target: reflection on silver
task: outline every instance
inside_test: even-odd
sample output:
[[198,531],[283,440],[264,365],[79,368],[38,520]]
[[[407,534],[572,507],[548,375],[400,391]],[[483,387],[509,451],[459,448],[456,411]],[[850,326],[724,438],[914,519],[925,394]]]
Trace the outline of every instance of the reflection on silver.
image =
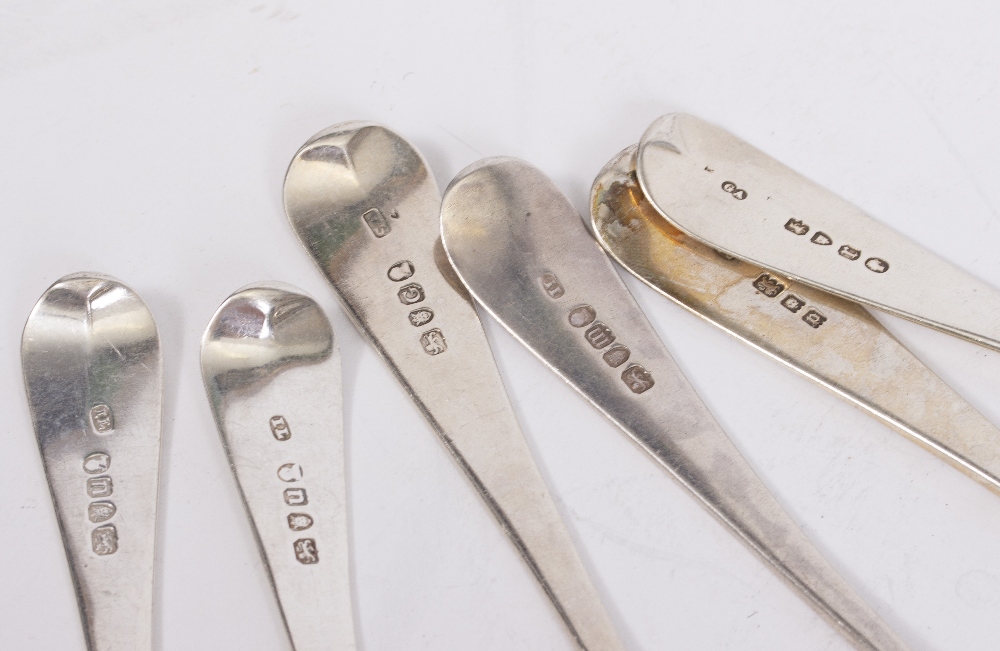
[[1000,351],[1000,292],[868,216],[863,211],[720,128],[689,115],[671,114],[656,120],[641,138],[636,161],[637,178],[647,199],[668,221],[703,243],[725,253],[850,300],[860,302]]
[[154,550],[161,428],[162,394],[161,356],[157,329],[148,308],[133,290],[111,277],[88,273],[65,276],[50,287],[35,305],[24,328],[21,347],[22,367],[31,415],[76,590],[89,651],[148,651],[151,647]]
[[547,177],[526,163],[512,158],[485,159],[463,170],[446,190],[441,211],[443,242],[457,273],[478,301],[535,354],[635,440],[714,514],[858,648],[888,650],[908,648],[852,590],[824,559],[775,500],[708,411],[668,353],[599,246],[590,237],[572,206]]
[[350,588],[340,357],[329,322],[316,302],[295,287],[277,283],[258,283],[234,293],[218,309],[202,339],[201,364],[206,391],[295,651],[349,651],[356,648]]
[[[389,366],[482,497],[538,581],[579,647],[592,651],[615,650],[622,647],[536,467],[511,408],[476,311],[469,296],[450,269],[438,242],[440,197],[433,177],[419,153],[399,135],[379,125],[355,122],[336,125],[311,138],[294,156],[284,182],[285,208],[294,231],[335,290],[348,314]],[[422,307],[434,312],[418,317],[413,313]]]
[[649,204],[636,180],[634,171],[636,146],[624,150],[601,171],[593,185],[591,200],[592,229],[605,249],[629,271],[661,293],[738,338],[844,397],[923,445],[996,492],[1000,493],[1000,431],[914,356],[861,306],[755,266],[720,254],[674,228]]

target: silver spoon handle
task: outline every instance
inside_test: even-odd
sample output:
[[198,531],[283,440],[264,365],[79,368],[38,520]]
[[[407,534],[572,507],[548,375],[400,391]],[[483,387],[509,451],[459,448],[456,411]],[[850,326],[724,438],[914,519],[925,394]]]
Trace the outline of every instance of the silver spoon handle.
[[284,186],[286,212],[303,245],[334,288],[348,314],[390,368],[512,541],[579,647],[592,651],[615,650],[623,648],[538,470],[513,413],[475,307],[448,264],[439,243],[439,194],[432,174],[416,149],[388,128],[366,123],[345,123],[318,134],[299,150],[289,168]]
[[678,228],[717,250],[850,300],[865,304],[1000,351],[1000,291],[870,217],[853,205],[724,130],[687,114],[672,114],[656,120],[642,137],[637,155],[637,175],[644,192],[655,208]]
[[634,177],[634,146],[622,152],[599,173],[592,190],[591,215],[593,230],[602,246],[630,272],[667,297],[771,357],[828,388],[919,443],[989,488],[1000,494],[1000,431],[909,351],[863,307],[746,262],[727,257],[672,227],[647,201]]
[[548,178],[522,160],[499,158],[483,160],[460,173],[446,191],[442,206],[442,224],[445,247],[459,275],[478,301],[527,347],[645,449],[697,499],[859,649],[899,650],[908,648],[831,567],[765,487],[702,402],[663,345],[606,256],[586,230],[574,208]]
[[129,287],[110,277],[93,274],[77,274],[62,278],[43,294],[26,322],[21,347],[23,374],[34,427],[76,591],[89,651],[148,651],[151,647],[154,550],[162,410],[161,357],[157,329],[147,306]]
[[229,297],[217,311],[203,336],[201,360],[206,392],[294,649],[298,651],[353,651],[356,647],[351,593],[340,356],[329,322],[316,302],[299,289],[279,283],[260,283],[243,288]]

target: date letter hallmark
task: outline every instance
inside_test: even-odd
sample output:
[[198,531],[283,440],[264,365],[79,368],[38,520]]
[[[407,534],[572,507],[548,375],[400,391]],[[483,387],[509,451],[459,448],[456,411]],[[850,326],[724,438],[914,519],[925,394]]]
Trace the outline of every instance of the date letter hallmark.
[[314,564],[319,562],[318,553],[314,539],[305,538],[295,541],[294,546],[294,550],[296,558],[301,564]]
[[412,283],[404,286],[398,291],[398,297],[401,303],[405,305],[409,305],[421,302],[425,299],[424,289],[417,283]]
[[809,232],[810,228],[808,225],[801,221],[794,219],[789,219],[783,228],[797,235],[805,235]]
[[86,483],[87,492],[90,498],[104,498],[113,495],[113,484],[111,476],[101,476],[97,477],[89,478]]
[[737,187],[736,184],[730,181],[722,182],[722,186],[723,191],[728,193],[738,200],[744,200],[748,196],[746,191]]
[[118,538],[116,529],[114,525],[104,525],[93,530],[91,536],[92,548],[95,553],[102,556],[113,554],[118,550]]
[[390,267],[387,273],[388,278],[394,282],[401,282],[413,276],[415,269],[413,263],[407,260],[403,260],[396,263]]
[[284,490],[283,494],[285,503],[289,506],[303,506],[308,505],[308,499],[307,494],[304,488],[289,488]]
[[269,422],[271,431],[274,437],[279,441],[286,441],[290,439],[292,435],[289,424],[283,415],[276,415],[271,417]]
[[551,299],[557,299],[563,296],[565,291],[561,283],[555,273],[547,272],[541,276],[540,281],[544,289]]
[[420,341],[426,353],[433,356],[445,352],[447,348],[446,342],[444,336],[440,330],[435,328],[424,333],[421,337]]
[[112,432],[114,428],[114,421],[111,409],[105,404],[99,404],[91,408],[89,414],[92,427],[96,433],[103,434]]
[[776,278],[766,273],[762,273],[753,283],[753,287],[768,298],[773,298],[782,293],[786,289],[785,285]]
[[375,237],[380,238],[385,237],[391,230],[391,225],[378,208],[371,208],[361,216]]
[[802,320],[811,327],[815,329],[819,328],[824,323],[827,321],[827,317],[826,317],[816,310],[811,308],[803,315]]
[[616,337],[612,330],[603,323],[598,321],[593,324],[584,334],[585,338],[594,348],[599,350],[606,347],[615,341]]
[[848,245],[842,245],[838,251],[841,256],[846,258],[852,261],[859,259],[861,254],[861,251],[852,247]]

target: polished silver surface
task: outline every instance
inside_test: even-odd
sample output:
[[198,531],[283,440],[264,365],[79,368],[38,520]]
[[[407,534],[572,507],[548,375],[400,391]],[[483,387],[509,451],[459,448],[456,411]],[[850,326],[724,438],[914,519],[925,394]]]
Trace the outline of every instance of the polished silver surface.
[[1000,351],[1000,292],[877,221],[853,205],[720,128],[687,114],[670,114],[655,121],[642,137],[637,156],[637,177],[645,195],[660,213],[684,232],[718,250],[853,301],[860,302]]
[[686,380],[597,243],[591,237],[573,207],[546,176],[523,161],[507,158],[486,159],[463,170],[445,192],[441,210],[443,243],[458,274],[476,299],[528,348],[628,434],[784,579],[858,648],[887,650],[908,648],[830,566],[767,490]]
[[147,306],[132,289],[110,277],[88,273],[67,276],[54,283],[35,304],[23,331],[21,352],[24,380],[35,431],[75,587],[89,651],[147,651],[151,649],[154,558],[162,404],[161,354],[156,326]]
[[602,247],[630,272],[667,297],[766,354],[828,388],[924,446],[992,490],[1000,494],[1000,431],[911,353],[863,307],[752,264],[723,256],[665,221],[644,196],[635,176],[635,145],[619,153],[597,176],[591,192],[591,227]]
[[515,418],[471,298],[452,272],[439,243],[439,192],[431,172],[418,152],[398,134],[376,124],[354,122],[337,125],[314,136],[297,152],[286,175],[284,191],[286,213],[301,242],[332,285],[355,324],[377,350],[481,496],[538,581],[578,646],[593,651],[623,648],[538,471]]
[[279,283],[260,283],[238,290],[220,306],[202,338],[201,361],[204,382],[220,435],[239,488],[290,638],[295,651],[348,651],[356,649],[351,594],[344,447],[341,364],[330,323],[316,302],[299,289]]

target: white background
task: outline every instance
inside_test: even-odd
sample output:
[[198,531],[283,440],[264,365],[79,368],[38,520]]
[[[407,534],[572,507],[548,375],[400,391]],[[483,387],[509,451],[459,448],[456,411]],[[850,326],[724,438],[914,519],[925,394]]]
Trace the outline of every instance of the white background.
[[[518,155],[546,171],[581,211],[596,171],[662,113],[683,110],[720,124],[978,276],[1000,288],[1000,46],[1000,10],[995,2],[563,2],[333,3],[260,0],[200,0],[172,2],[6,0],[0,3],[0,205],[3,287],[0,321],[0,649],[83,650],[76,605],[24,398],[19,361],[19,334],[32,305],[49,285],[66,273],[90,269],[119,277],[141,293],[158,321],[165,358],[165,407],[155,609],[155,647],[167,650],[268,650],[289,648],[202,389],[198,363],[200,333],[226,295],[253,280],[276,279],[299,285],[320,300],[334,324],[343,352],[356,617],[364,649],[561,650],[571,646],[550,606],[478,498],[372,350],[361,340],[288,227],[281,206],[282,173],[297,147],[320,128],[349,119],[380,120],[410,139],[427,157],[441,187],[464,166],[486,155]],[[639,302],[719,420],[787,508],[852,584],[915,649],[995,649],[1000,638],[1000,498],[860,412],[627,278]],[[488,334],[526,436],[629,649],[846,649],[847,644],[620,433],[488,318]],[[885,316],[891,330],[992,420],[1000,423],[1000,354]]]

